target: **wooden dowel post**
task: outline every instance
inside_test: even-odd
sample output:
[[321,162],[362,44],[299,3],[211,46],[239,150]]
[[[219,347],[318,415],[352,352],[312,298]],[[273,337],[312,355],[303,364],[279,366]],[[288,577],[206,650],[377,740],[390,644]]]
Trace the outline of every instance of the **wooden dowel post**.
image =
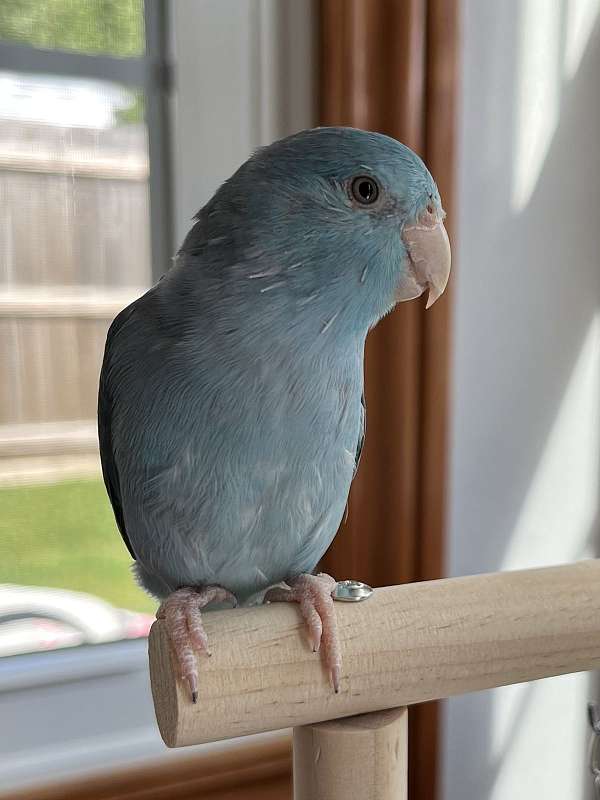
[[326,670],[306,640],[306,627],[292,603],[207,613],[204,618],[213,656],[201,659],[198,703],[192,704],[189,689],[178,677],[163,621],[154,622],[150,638],[150,672],[157,719],[166,744],[175,747],[332,720],[518,682],[600,667],[600,559],[558,567],[458,578],[378,589],[363,604],[336,603],[343,658],[340,693],[334,693]]
[[294,800],[403,800],[407,799],[408,753],[407,708],[399,708],[294,728],[293,739]]

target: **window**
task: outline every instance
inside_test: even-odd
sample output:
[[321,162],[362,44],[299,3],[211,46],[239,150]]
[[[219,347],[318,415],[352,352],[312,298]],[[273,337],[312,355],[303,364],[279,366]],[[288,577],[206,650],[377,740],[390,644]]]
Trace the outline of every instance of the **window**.
[[144,291],[167,264],[172,251],[166,130],[167,74],[164,58],[164,10],[159,0],[90,0],[22,0],[0,6],[0,547],[0,656],[143,635],[147,631],[155,605],[135,584],[128,569],[130,559],[116,529],[100,473],[96,431],[97,382],[107,328],[116,313]]

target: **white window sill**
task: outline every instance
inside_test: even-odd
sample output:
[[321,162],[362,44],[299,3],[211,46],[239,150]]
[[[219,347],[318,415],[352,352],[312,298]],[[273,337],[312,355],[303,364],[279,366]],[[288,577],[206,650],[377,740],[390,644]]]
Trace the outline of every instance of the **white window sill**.
[[161,740],[155,721],[149,681],[146,639],[67,649],[0,659],[0,718],[2,722],[0,741],[0,785],[2,792],[79,777],[86,773],[105,772],[141,761],[187,757],[194,752],[221,751],[230,747],[282,736],[282,731],[169,751]]

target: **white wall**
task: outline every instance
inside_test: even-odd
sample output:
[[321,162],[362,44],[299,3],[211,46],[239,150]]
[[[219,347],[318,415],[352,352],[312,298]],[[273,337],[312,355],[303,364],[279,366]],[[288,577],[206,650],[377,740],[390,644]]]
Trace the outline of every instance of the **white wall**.
[[[459,242],[456,261],[449,553],[449,572],[459,574],[545,565],[582,559],[597,552],[600,481],[600,95],[600,0],[510,0],[500,3],[463,0],[463,49],[458,213]],[[598,695],[595,677],[581,674],[476,694],[448,701],[445,733],[444,800],[567,800],[584,798],[591,784],[586,767],[586,701]]]

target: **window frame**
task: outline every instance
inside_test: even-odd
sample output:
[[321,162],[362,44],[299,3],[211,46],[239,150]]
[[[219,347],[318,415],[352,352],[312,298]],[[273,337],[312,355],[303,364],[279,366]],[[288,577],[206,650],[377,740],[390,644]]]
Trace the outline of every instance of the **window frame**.
[[[242,2],[230,5],[215,1],[199,3],[191,0],[145,0],[147,53],[129,61],[149,61],[155,88],[146,94],[150,162],[151,226],[165,222],[172,240],[180,241],[190,226],[189,220],[220,184],[255,148],[294,130],[315,125],[316,117],[317,9],[312,0],[289,3]],[[153,715],[149,683],[146,640],[120,641],[0,659],[0,717],[8,719],[7,708],[21,725],[25,715],[35,714],[35,724],[41,726],[41,703],[53,704],[47,715],[61,723],[81,702],[92,707],[80,746],[71,753],[70,748],[79,731],[69,722],[69,742],[62,743],[54,729],[48,737],[51,746],[35,776],[22,765],[40,761],[36,743],[19,753],[20,763],[12,766],[11,787],[33,796],[33,782],[63,781],[75,773],[113,770],[140,762],[158,767],[170,760],[202,753],[210,763],[225,749],[228,764],[227,787],[231,789],[232,776],[239,777],[244,797],[249,796],[245,773],[234,760],[253,741],[285,742],[290,732],[277,732],[177,750],[165,750],[153,719],[146,725],[148,714]],[[168,267],[174,250],[169,242],[161,257],[152,232],[153,275],[157,279]],[[124,59],[100,56],[89,57],[67,52],[72,69],[76,63],[87,70]],[[97,714],[114,713],[114,723],[109,734],[96,735]],[[14,59],[7,65],[5,43],[0,43],[0,68],[15,70]],[[258,765],[272,774],[273,763],[267,753]],[[163,185],[156,175],[157,160],[167,174]],[[162,125],[159,134],[153,122],[155,113]],[[60,691],[73,688],[73,694],[66,697]],[[121,71],[113,80],[126,82]],[[168,208],[168,218],[162,219],[163,208]],[[55,58],[52,72],[58,71]]]
[[[41,780],[48,770],[53,781],[87,770],[97,770],[100,763],[116,765],[142,759],[165,758],[164,748],[152,719],[148,674],[147,639],[126,639],[95,645],[86,645],[0,658],[0,717],[22,719],[24,715],[41,713],[40,719],[55,720],[55,730],[48,730],[48,745],[37,764],[37,747],[27,748],[14,753],[0,749],[0,783],[16,789]],[[145,0],[143,9],[146,47],[145,55],[129,57],[87,54],[74,51],[40,49],[30,45],[0,40],[0,70],[15,73],[53,75],[113,82],[143,91],[148,142],[150,214],[149,219],[151,281],[155,282],[168,268],[174,251],[170,129],[170,97],[172,89],[167,0]],[[112,730],[99,732],[94,722],[84,736],[81,720],[72,727],[73,740],[61,737],[61,727],[73,712],[61,693],[66,684],[84,688],[86,696],[100,703],[107,692],[108,709],[128,708],[131,725],[116,721]],[[78,735],[86,747],[70,752]],[[33,711],[36,696],[41,704]]]

